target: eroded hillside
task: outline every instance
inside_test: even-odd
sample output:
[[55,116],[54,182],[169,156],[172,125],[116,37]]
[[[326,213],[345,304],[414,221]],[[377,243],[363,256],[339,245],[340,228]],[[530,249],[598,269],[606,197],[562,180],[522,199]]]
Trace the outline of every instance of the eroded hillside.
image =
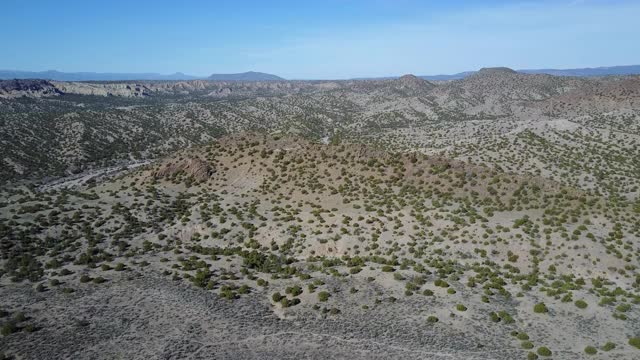
[[57,82],[7,83],[6,88],[14,88],[10,99],[0,99],[0,142],[3,147],[0,172],[3,181],[80,175],[105,167],[116,167],[157,158],[191,146],[206,143],[223,135],[246,131],[298,134],[320,142],[374,143],[392,151],[413,151],[428,154],[440,154],[463,161],[527,175],[538,175],[594,193],[637,199],[640,178],[638,77],[578,78],[516,73],[506,68],[483,69],[464,79],[434,84],[411,75],[388,80],[235,82],[194,81],[109,82],[69,83]]

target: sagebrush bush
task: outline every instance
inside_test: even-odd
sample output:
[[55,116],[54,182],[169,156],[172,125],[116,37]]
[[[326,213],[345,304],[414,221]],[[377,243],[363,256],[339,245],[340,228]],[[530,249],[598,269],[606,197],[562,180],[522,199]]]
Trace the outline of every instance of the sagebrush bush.
[[616,344],[612,342],[608,342],[602,346],[602,350],[604,351],[608,351],[613,350],[616,346]]
[[535,313],[546,313],[549,311],[544,303],[539,303],[534,305],[534,309],[533,309]]
[[575,304],[578,308],[583,309],[584,309],[589,306],[588,305],[585,301],[581,300],[577,300],[576,302],[575,300]]
[[544,347],[540,347],[537,349],[537,353],[538,355],[547,357],[552,355],[552,351],[546,347],[542,346]]
[[329,299],[330,295],[328,292],[324,291],[318,293],[318,300],[322,302],[326,302]]
[[14,322],[9,321],[2,325],[1,329],[0,327],[0,332],[3,336],[7,336],[18,331],[18,329]]

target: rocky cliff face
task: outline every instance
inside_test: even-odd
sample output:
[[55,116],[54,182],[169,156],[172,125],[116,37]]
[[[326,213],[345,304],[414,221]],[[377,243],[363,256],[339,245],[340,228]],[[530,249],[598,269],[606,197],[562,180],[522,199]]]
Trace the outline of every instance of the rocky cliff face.
[[33,98],[62,95],[67,94],[101,96],[111,96],[131,98],[142,98],[157,95],[181,95],[196,94],[200,92],[204,95],[223,97],[235,94],[239,95],[270,94],[285,94],[313,88],[317,86],[315,82],[294,81],[290,82],[286,81],[216,81],[200,80],[178,81],[98,82],[69,82],[38,80],[6,80],[1,82],[0,98],[10,98],[29,97]]
[[134,83],[94,83],[72,82],[62,82],[42,80],[21,80],[17,79],[0,81],[0,98],[18,98],[23,97],[36,98],[62,95],[66,94],[127,97],[141,97],[150,96],[154,91],[144,84]]
[[54,96],[61,95],[62,93],[55,85],[48,81],[44,80],[4,80],[0,82],[0,98],[10,98],[31,97]]
[[135,83],[92,83],[70,82],[53,82],[54,86],[63,93],[68,94],[107,96],[136,97],[141,97],[150,96],[152,92],[146,85]]

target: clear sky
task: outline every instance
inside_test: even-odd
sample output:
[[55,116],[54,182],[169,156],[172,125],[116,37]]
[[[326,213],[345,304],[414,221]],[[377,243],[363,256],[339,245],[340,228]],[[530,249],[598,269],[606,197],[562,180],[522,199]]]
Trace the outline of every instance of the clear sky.
[[453,0],[432,1],[406,0],[259,0],[211,1],[181,0],[0,0],[0,18],[3,24],[0,39],[0,69],[40,71],[53,69],[63,71],[186,73],[196,75],[239,72],[252,70],[272,73],[290,79],[316,79],[385,76],[413,73],[419,75],[449,74],[489,66],[506,66],[517,69],[530,68],[568,68],[640,64],[640,1],[620,0],[489,1]]

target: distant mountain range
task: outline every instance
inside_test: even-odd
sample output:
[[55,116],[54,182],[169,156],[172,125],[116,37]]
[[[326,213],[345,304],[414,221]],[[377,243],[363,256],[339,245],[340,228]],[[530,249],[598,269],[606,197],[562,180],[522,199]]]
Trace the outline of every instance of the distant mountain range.
[[0,79],[42,79],[60,81],[109,81],[132,80],[189,80],[198,79],[199,77],[187,75],[182,73],[178,73],[166,75],[155,73],[106,73],[84,72],[79,72],[69,73],[53,70],[38,72],[22,71],[4,70],[0,70]]
[[179,72],[174,74],[144,73],[106,73],[84,72],[69,73],[52,70],[39,72],[4,70],[0,70],[0,80],[15,79],[42,79],[60,81],[112,81],[135,80],[191,80],[202,79],[222,81],[261,81],[284,80],[284,79],[275,75],[253,71],[233,74],[214,74],[208,77],[203,77],[188,75]]
[[615,75],[623,75],[640,74],[640,65],[631,65],[627,66],[600,67],[592,68],[566,69],[563,70],[551,69],[523,70],[518,70],[518,72],[526,73],[551,74],[549,75],[566,76],[591,77]]
[[[598,67],[594,68],[562,69],[526,69],[516,70],[517,72],[531,74],[546,74],[558,76],[592,77],[616,75],[623,75],[640,74],[640,65],[630,65],[628,66]],[[478,71],[468,71],[449,75],[432,75],[418,76],[421,78],[432,81],[442,81],[462,79],[477,72]]]
[[[197,79],[219,81],[281,81],[286,79],[272,74],[251,71],[242,73],[226,74],[213,74],[207,77],[193,76],[179,72],[172,74],[146,73],[106,73],[84,72],[67,73],[53,70],[38,72],[6,70],[0,70],[0,80],[15,79],[42,79],[60,81],[106,81],[159,80],[193,80]],[[592,68],[566,69],[527,69],[515,70],[520,73],[537,74],[547,74],[559,76],[592,77],[620,75],[640,74],[640,65],[631,65],[627,66],[600,67]],[[467,71],[455,74],[431,75],[418,76],[428,81],[445,81],[462,79],[478,71]],[[389,76],[391,77],[367,78],[358,78],[352,80],[377,79],[395,79],[399,76]]]

